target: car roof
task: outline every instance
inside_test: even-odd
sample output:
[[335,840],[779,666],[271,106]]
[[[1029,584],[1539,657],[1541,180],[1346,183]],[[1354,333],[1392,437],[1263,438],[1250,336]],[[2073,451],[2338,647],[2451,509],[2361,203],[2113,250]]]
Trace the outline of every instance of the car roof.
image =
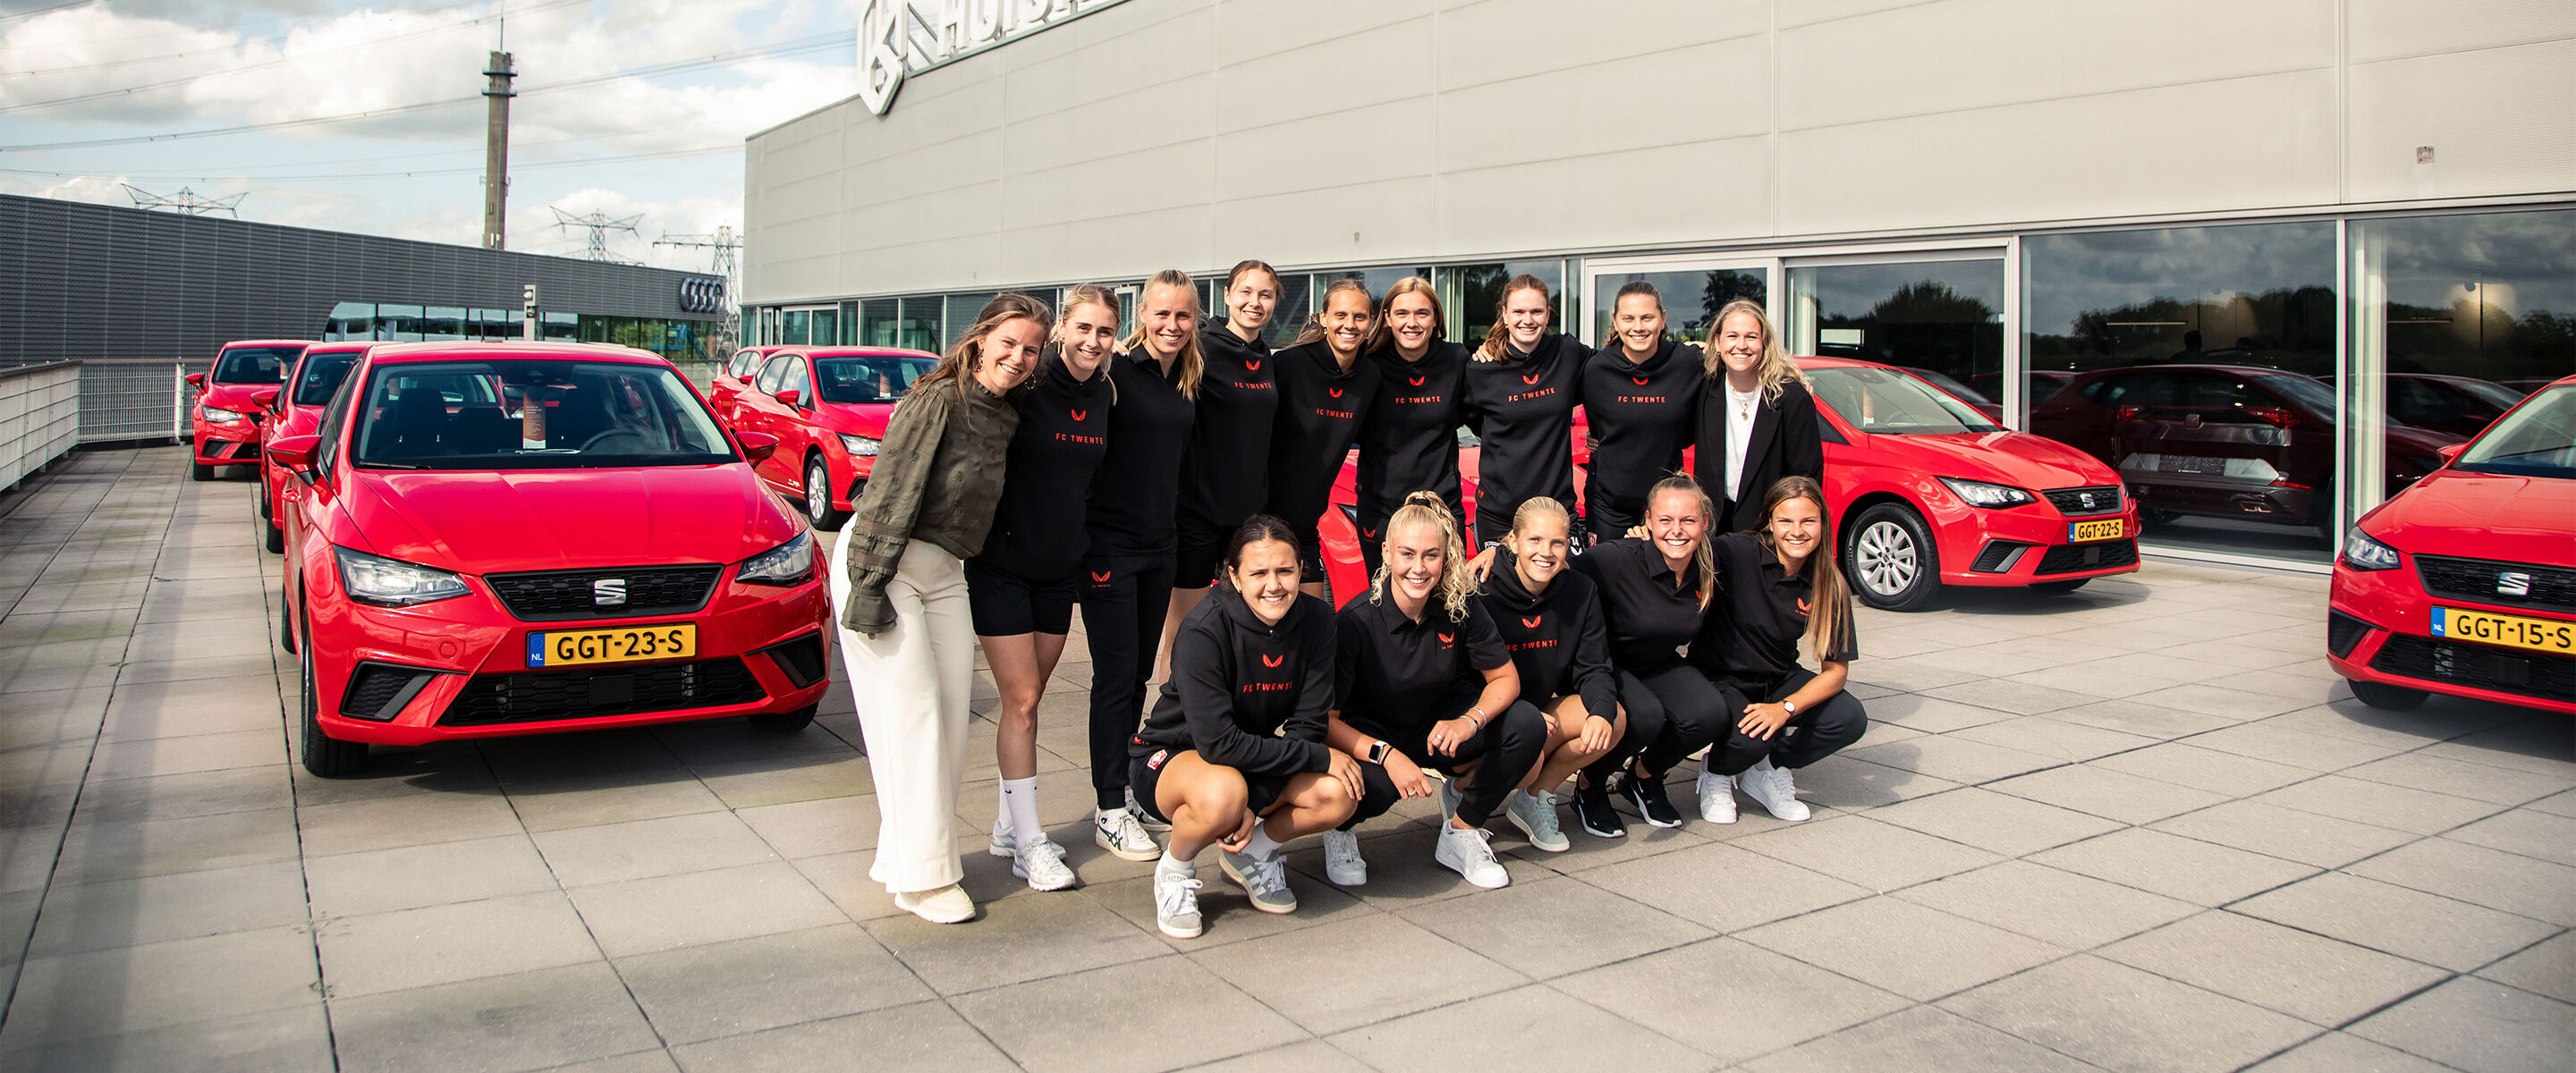
[[624,362],[668,366],[668,360],[644,350],[609,343],[444,341],[413,343],[380,343],[367,353],[372,364],[456,360],[568,360]]
[[780,348],[784,350],[804,353],[814,357],[861,357],[878,356],[938,359],[938,355],[923,351],[895,347],[802,345]]
[[346,341],[330,341],[311,344],[307,348],[307,353],[353,351],[362,353],[384,344],[380,341],[370,340],[350,340]]
[[314,345],[314,341],[298,339],[260,339],[256,340],[239,340],[222,343],[220,349],[229,349],[241,347],[302,347]]

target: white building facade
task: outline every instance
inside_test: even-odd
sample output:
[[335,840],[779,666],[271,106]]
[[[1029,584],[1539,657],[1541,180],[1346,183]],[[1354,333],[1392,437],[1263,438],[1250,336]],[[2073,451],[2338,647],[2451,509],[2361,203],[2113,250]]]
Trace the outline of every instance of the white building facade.
[[[1503,279],[1527,271],[1559,287],[1564,330],[1602,343],[1609,295],[1635,278],[1658,284],[1676,327],[1696,338],[1716,305],[1739,295],[1765,300],[1794,352],[1856,355],[1929,371],[1997,406],[2008,424],[2077,440],[2081,407],[2044,407],[2075,374],[2142,369],[2118,390],[2158,407],[2280,405],[2265,470],[2326,504],[2303,518],[2248,504],[2244,517],[2162,517],[2150,549],[2321,565],[2342,523],[2420,473],[2436,435],[2576,367],[2576,5],[2560,0],[1125,0],[883,0],[869,6],[881,51],[909,52],[907,77],[753,136],[747,146],[745,292],[761,341],[939,346],[996,290],[1134,283],[1166,266],[1211,276],[1245,257],[1271,261],[1289,278],[1283,330],[1335,276],[1435,278],[1455,337],[1481,336]],[[2326,390],[2256,397],[2245,368],[2302,372]]]

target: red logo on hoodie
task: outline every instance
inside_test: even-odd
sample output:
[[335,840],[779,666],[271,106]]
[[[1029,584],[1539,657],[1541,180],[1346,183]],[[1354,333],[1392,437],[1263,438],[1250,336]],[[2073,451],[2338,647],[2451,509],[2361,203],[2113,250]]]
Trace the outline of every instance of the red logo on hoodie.
[[1087,415],[1087,411],[1077,409],[1068,411],[1073,421],[1078,423],[1084,421]]
[[1342,397],[1345,389],[1336,388],[1327,389],[1329,396],[1336,399]]
[[1541,625],[1544,617],[1543,614],[1535,617],[1525,617],[1520,620],[1525,628],[1536,629]]
[[1453,634],[1444,633],[1438,635],[1440,640],[1444,646],[1453,642],[1454,638]]
[[1095,583],[1106,584],[1110,579],[1114,571],[1100,571],[1091,573],[1091,577]]
[[1425,377],[1421,376],[1410,376],[1408,379],[1410,386],[1420,387],[1424,385],[1425,381]]
[[1540,378],[1540,373],[1534,372],[1522,376],[1524,383],[1530,385],[1536,384]]
[[1246,362],[1246,371],[1257,372],[1263,362],[1257,359]]
[[1279,656],[1263,655],[1261,658],[1265,667],[1274,668],[1281,666],[1284,661],[1284,655]]
[[1639,386],[1645,386],[1649,384],[1650,378],[1630,376],[1633,383]]

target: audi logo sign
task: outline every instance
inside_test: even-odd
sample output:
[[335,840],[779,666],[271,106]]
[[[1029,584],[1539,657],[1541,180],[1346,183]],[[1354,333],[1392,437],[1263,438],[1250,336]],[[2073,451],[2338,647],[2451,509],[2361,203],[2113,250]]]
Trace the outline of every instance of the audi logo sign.
[[725,280],[710,278],[692,278],[681,280],[678,290],[678,305],[685,312],[709,313],[721,312],[726,305]]

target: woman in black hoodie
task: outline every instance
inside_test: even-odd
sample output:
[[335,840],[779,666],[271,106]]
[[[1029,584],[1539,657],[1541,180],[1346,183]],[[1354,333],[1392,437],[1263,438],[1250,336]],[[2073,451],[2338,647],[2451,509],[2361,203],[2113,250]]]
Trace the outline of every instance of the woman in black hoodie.
[[1304,553],[1301,588],[1310,596],[1325,597],[1327,586],[1318,533],[1319,520],[1329,508],[1330,495],[1379,384],[1379,368],[1360,354],[1374,322],[1376,303],[1363,284],[1353,279],[1336,280],[1326,293],[1322,308],[1299,335],[1295,344],[1274,353],[1279,404],[1271,441],[1267,513],[1283,518],[1295,530]]
[[1643,521],[1647,490],[1664,476],[1681,471],[1685,449],[1692,445],[1706,372],[1699,347],[1673,341],[1665,334],[1666,312],[1653,284],[1640,280],[1625,284],[1616,295],[1611,326],[1619,345],[1598,352],[1583,374],[1579,399],[1586,410],[1591,447],[1584,507],[1586,529],[1598,539],[1622,536]]
[[1174,668],[1151,715],[1133,737],[1129,778],[1140,802],[1171,825],[1170,843],[1153,873],[1158,928],[1174,938],[1195,938],[1202,930],[1193,860],[1211,843],[1221,847],[1221,866],[1229,879],[1245,888],[1255,909],[1285,914],[1298,908],[1280,856],[1283,842],[1331,829],[1353,814],[1363,785],[1355,759],[1324,744],[1334,689],[1335,632],[1333,614],[1320,600],[1297,591],[1299,550],[1287,526],[1274,516],[1254,515],[1225,548],[1220,593],[1193,611],[1174,646]]
[[1465,372],[1464,421],[1482,440],[1474,538],[1489,548],[1498,543],[1522,501],[1542,495],[1568,504],[1576,501],[1572,464],[1572,419],[1584,368],[1593,351],[1568,335],[1548,331],[1553,317],[1549,287],[1535,276],[1519,275],[1506,282],[1495,323]]
[[[1445,338],[1445,317],[1433,282],[1417,275],[1396,281],[1380,299],[1378,324],[1366,347],[1367,360],[1378,373],[1378,386],[1360,427],[1356,480],[1356,524],[1363,561],[1372,577],[1382,565],[1382,534],[1389,519],[1413,492],[1432,491],[1448,504],[1461,503],[1458,436],[1467,348]],[[1452,515],[1462,533],[1467,526],[1463,511],[1453,505]]]
[[1223,293],[1229,317],[1202,325],[1198,348],[1204,365],[1195,400],[1195,425],[1181,465],[1176,517],[1177,549],[1174,580],[1157,662],[1165,662],[1180,621],[1205,597],[1217,574],[1223,549],[1245,519],[1264,508],[1272,432],[1278,400],[1270,351],[1264,333],[1282,290],[1278,275],[1265,262],[1247,259],[1230,270]]
[[1555,499],[1540,497],[1523,502],[1503,543],[1497,570],[1478,595],[1509,650],[1526,698],[1548,719],[1548,736],[1535,774],[1506,801],[1505,814],[1541,851],[1558,852],[1571,848],[1558,821],[1553,790],[1571,776],[1609,753],[1625,731],[1625,716],[1615,700],[1616,681],[1597,595],[1588,576],[1567,569],[1571,552],[1569,511]]

